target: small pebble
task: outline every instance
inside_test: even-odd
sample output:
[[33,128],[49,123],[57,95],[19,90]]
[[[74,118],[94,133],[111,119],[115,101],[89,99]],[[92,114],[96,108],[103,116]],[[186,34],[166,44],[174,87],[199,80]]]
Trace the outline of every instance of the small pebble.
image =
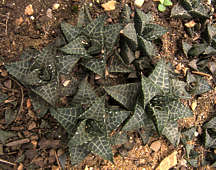
[[155,141],[151,144],[150,148],[154,151],[157,152],[160,150],[161,146],[161,142],[159,141]]
[[52,8],[53,10],[57,10],[60,6],[60,4],[56,3],[54,4],[53,4]]
[[33,15],[34,11],[31,3],[30,5],[26,6],[24,14],[26,15],[30,15],[28,16]]
[[144,3],[144,0],[135,0],[134,5],[139,8],[141,8]]
[[110,11],[115,10],[116,1],[112,0],[110,1],[108,1],[108,2],[101,5],[104,9],[106,11]]

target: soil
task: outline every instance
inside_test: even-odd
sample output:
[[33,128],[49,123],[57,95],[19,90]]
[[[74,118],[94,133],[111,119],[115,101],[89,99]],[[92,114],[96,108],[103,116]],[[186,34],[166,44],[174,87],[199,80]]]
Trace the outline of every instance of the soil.
[[[63,128],[57,123],[57,121],[48,114],[44,118],[39,118],[34,112],[27,94],[27,90],[23,87],[15,80],[9,76],[4,68],[3,63],[18,59],[21,53],[26,49],[30,47],[40,49],[57,38],[60,32],[59,25],[63,20],[74,25],[80,8],[85,1],[79,0],[0,0],[0,7],[0,90],[10,95],[10,100],[17,102],[17,106],[18,111],[13,122],[7,123],[3,114],[9,107],[0,107],[0,129],[5,130],[12,131],[18,134],[18,138],[10,138],[5,145],[0,143],[0,170],[21,169],[50,169],[55,170],[60,169],[60,160],[66,163],[65,169],[147,169],[155,169],[164,158],[174,151],[178,151],[178,163],[174,169],[193,169],[190,165],[184,162],[185,151],[181,145],[175,149],[165,138],[154,135],[147,144],[143,145],[137,134],[132,134],[129,143],[124,146],[120,146],[113,148],[114,158],[115,165],[111,163],[91,154],[80,164],[72,167],[70,164],[67,147],[67,135]],[[184,24],[181,20],[170,18],[170,7],[163,13],[158,12],[157,8],[158,2],[150,0],[146,0],[142,8],[145,12],[152,11],[156,22],[168,28],[169,32],[163,36],[162,40],[163,46],[159,55],[155,57],[154,63],[162,57],[169,61],[176,67],[181,63],[186,69],[188,66],[188,59],[179,49],[179,43],[182,39],[193,40],[186,33],[184,29]],[[212,90],[205,94],[184,103],[191,106],[193,102],[197,102],[197,106],[194,111],[194,118],[181,122],[181,127],[190,127],[194,125],[197,127],[201,127],[203,123],[211,117],[215,111],[214,106],[216,102],[216,91]],[[119,0],[115,11],[108,12],[109,17],[115,22],[121,7],[126,3],[133,7],[134,0]],[[92,16],[95,17],[103,12],[103,8],[95,2],[89,0],[85,2],[94,4],[90,9]],[[204,149],[198,144],[196,149],[204,153]],[[55,3],[61,5],[56,9],[52,8]],[[210,167],[204,167],[200,166],[199,169],[210,169]],[[215,87],[213,81],[209,81],[213,88]],[[159,146],[151,146],[155,141]],[[30,10],[26,11],[28,5]],[[33,11],[29,7],[31,4]],[[175,5],[178,2],[174,0]],[[108,1],[102,0],[103,3]]]

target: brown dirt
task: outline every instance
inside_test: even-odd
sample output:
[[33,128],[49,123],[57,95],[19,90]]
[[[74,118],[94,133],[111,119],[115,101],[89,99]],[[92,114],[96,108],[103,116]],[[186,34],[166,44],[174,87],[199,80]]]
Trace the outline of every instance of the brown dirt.
[[[29,169],[32,164],[36,165],[37,169],[58,169],[58,163],[57,158],[63,153],[67,152],[66,143],[67,139],[67,135],[54,119],[48,114],[43,118],[39,119],[32,109],[27,96],[26,90],[15,81],[11,79],[4,70],[0,61],[1,70],[0,85],[1,90],[5,92],[11,96],[11,100],[18,102],[18,110],[21,103],[22,107],[15,120],[12,124],[7,125],[4,119],[3,112],[7,107],[0,111],[0,129],[15,131],[21,139],[27,139],[23,141],[19,141],[15,138],[11,138],[7,143],[14,142],[13,146],[0,144],[0,151],[3,147],[2,155],[0,152],[0,159],[6,160],[10,163],[2,163],[0,160],[0,170],[7,170],[19,168],[24,168]],[[50,42],[56,39],[60,30],[59,25],[62,21],[66,21],[72,24],[76,24],[76,17],[79,9],[84,2],[77,0],[2,0],[0,2],[0,58],[7,62],[18,58],[24,49],[29,47],[33,47],[38,49],[45,46]],[[71,168],[68,156],[67,161],[67,169],[144,169],[148,170],[155,169],[163,159],[169,155],[174,150],[178,150],[178,160],[177,169],[193,169],[189,166],[185,167],[183,163],[185,152],[181,145],[176,149],[166,140],[162,137],[156,136],[150,139],[149,143],[144,146],[136,134],[133,134],[130,140],[132,148],[128,151],[124,149],[113,148],[115,155],[114,159],[115,165],[103,160],[96,156],[90,155],[79,165]],[[187,38],[183,27],[183,23],[179,20],[169,18],[170,10],[168,10],[164,13],[157,12],[157,2],[149,0],[143,6],[144,12],[153,11],[156,22],[169,28],[169,33],[163,36],[163,46],[159,55],[155,59],[163,57],[172,62],[174,66],[182,62],[187,68],[187,58],[181,53],[179,53],[178,46],[180,40]],[[213,111],[215,112],[214,108],[216,92],[213,90],[199,98],[185,103],[190,106],[192,101],[197,100],[198,105],[194,112],[194,119],[183,122],[183,126],[189,127],[193,125],[199,127],[211,116]],[[109,12],[109,16],[115,21],[118,12],[124,3],[133,4],[133,0],[122,0],[118,5],[117,11]],[[93,4],[93,7],[90,12],[95,16],[103,12],[103,8]],[[47,17],[47,10],[52,9],[53,3],[59,3],[60,7],[56,10],[52,10],[52,18]],[[160,149],[156,152],[151,149],[151,143],[157,140],[161,145]],[[25,8],[31,4],[34,11],[31,16],[25,15]],[[15,162],[15,166],[9,164]],[[21,91],[24,90],[24,97]]]

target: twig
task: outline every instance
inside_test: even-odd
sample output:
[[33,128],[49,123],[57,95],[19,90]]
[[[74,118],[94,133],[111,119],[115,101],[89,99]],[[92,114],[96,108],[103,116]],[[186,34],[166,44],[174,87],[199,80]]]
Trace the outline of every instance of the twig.
[[58,166],[60,169],[61,170],[62,168],[58,158],[58,156],[55,150],[55,155]]
[[202,76],[211,77],[211,75],[209,75],[209,74],[197,71],[192,71],[193,74],[197,74]]
[[0,158],[0,162],[8,164],[15,166],[17,165],[14,163],[12,163],[8,161],[4,160]]

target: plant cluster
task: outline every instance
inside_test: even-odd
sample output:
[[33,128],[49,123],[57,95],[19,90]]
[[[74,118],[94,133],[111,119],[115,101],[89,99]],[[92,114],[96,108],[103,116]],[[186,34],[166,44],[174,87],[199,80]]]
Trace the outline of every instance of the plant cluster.
[[[69,135],[69,140],[68,144],[72,165],[78,164],[90,153],[94,153],[107,160],[113,162],[112,145],[121,144],[128,140],[127,131],[138,131],[145,143],[154,130],[163,135],[175,146],[179,144],[181,136],[181,132],[178,126],[177,120],[187,117],[193,116],[192,111],[180,102],[181,98],[186,99],[190,98],[192,94],[201,94],[211,89],[204,79],[194,77],[188,73],[187,81],[179,80],[174,73],[171,66],[162,59],[154,67],[151,61],[158,51],[158,47],[154,42],[168,31],[163,27],[154,23],[151,14],[146,14],[136,8],[134,18],[131,17],[131,11],[130,7],[126,5],[122,11],[120,16],[119,23],[115,24],[108,24],[106,21],[106,15],[102,15],[93,20],[90,15],[88,10],[85,5],[81,10],[78,18],[77,27],[66,23],[61,23],[61,29],[64,36],[58,44],[54,43],[46,47],[39,51],[33,49],[25,52],[20,57],[20,61],[9,63],[5,65],[8,72],[29,89],[34,109],[38,114],[42,116],[48,112],[65,128]],[[59,99],[62,97],[66,98],[68,102],[62,103]],[[144,134],[139,131],[140,128],[144,129]]]
[[158,9],[160,12],[164,12],[166,9],[166,7],[174,5],[173,4],[171,0],[160,0],[160,2],[158,6]]

